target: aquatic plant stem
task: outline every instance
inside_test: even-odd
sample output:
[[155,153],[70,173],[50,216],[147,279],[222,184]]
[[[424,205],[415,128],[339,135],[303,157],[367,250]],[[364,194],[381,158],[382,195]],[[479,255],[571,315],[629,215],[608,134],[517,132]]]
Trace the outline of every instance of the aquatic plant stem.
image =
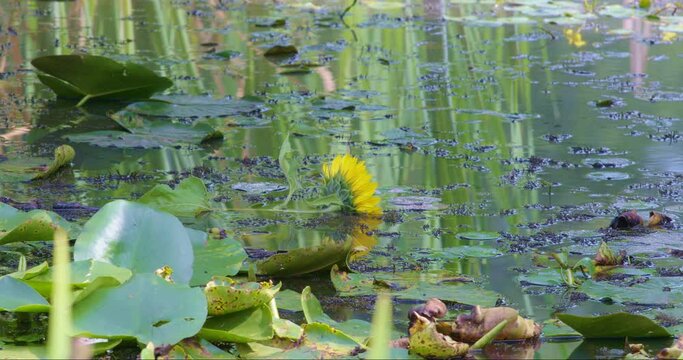
[[487,345],[494,340],[497,335],[505,328],[509,321],[510,320],[506,319],[497,324],[495,327],[488,332],[471,346],[469,350],[474,350],[481,349]]
[[347,7],[345,9],[340,16],[340,19],[344,20],[343,19],[348,12],[356,5],[358,0],[353,0],[353,2]]
[[57,228],[54,232],[53,276],[52,280],[53,284],[51,298],[51,306],[49,319],[48,338],[47,345],[49,358],[62,359],[70,358],[71,354],[71,341],[70,337],[71,331],[71,283],[69,246],[67,234],[63,229]]
[[80,107],[84,105],[87,101],[91,99],[93,97],[90,95],[85,95],[76,105],[76,107]]

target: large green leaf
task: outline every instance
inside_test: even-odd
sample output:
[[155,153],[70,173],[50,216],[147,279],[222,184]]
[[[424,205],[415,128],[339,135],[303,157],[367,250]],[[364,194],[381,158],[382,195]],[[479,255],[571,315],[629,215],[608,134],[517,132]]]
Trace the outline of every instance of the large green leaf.
[[170,283],[154,274],[135,274],[130,280],[119,287],[100,289],[75,305],[73,311],[75,334],[80,335],[113,338],[135,338],[141,343],[174,344],[185,338],[193,336],[199,331],[207,315],[206,300],[201,290],[197,288],[190,288],[186,285]]
[[639,282],[631,286],[620,286],[604,281],[586,280],[577,290],[582,292],[595,299],[602,300],[609,300],[622,303],[631,303],[649,305],[666,305],[679,303],[683,302],[683,285],[678,278],[652,277],[643,282]]
[[578,332],[586,338],[625,338],[623,337],[636,338],[671,337],[673,335],[652,320],[642,315],[621,312],[607,315],[586,317],[569,314],[557,314],[557,318],[570,327]]
[[63,228],[68,231],[71,227],[70,223],[65,220],[57,214],[52,212],[41,210],[33,210],[29,212],[24,212],[4,203],[0,203],[0,245],[20,241],[52,241],[54,229],[58,226]]
[[176,216],[183,217],[193,217],[203,212],[209,211],[211,207],[210,200],[210,196],[202,180],[193,176],[182,181],[173,189],[165,184],[159,184],[154,187],[143,195],[138,201],[139,202],[162,211],[168,212]]
[[350,241],[341,242],[330,239],[325,239],[321,244],[316,246],[291,250],[285,253],[277,253],[265,259],[256,262],[257,273],[263,275],[283,277],[289,277],[313,272],[328,269],[335,264],[344,262],[351,248],[352,242]]
[[247,255],[241,243],[233,239],[228,238],[222,239],[215,239],[208,237],[205,232],[203,237],[191,237],[194,253],[193,276],[190,282],[190,286],[202,285],[206,284],[214,276],[231,276],[238,273]]
[[240,311],[262,305],[268,304],[281,287],[281,282],[274,286],[270,283],[264,282],[260,283],[252,282],[238,283],[229,278],[216,278],[207,284],[204,290],[208,304],[208,311],[209,315],[223,315]]
[[122,200],[116,200],[105,205],[86,223],[74,246],[74,260],[94,259],[130,269],[135,273],[151,273],[164,266],[170,266],[173,270],[173,278],[177,283],[188,284],[192,276],[193,252],[189,236],[181,222],[171,215],[138,203]]
[[[116,286],[125,282],[132,276],[132,272],[128,269],[120,267],[107,263],[90,259],[77,261],[71,263],[71,284],[76,290],[74,302],[79,301],[90,293],[98,288],[106,286]],[[50,296],[52,285],[53,269],[46,267],[44,272],[29,278],[22,278],[23,281],[44,296]]]
[[144,99],[173,85],[172,81],[167,78],[159,76],[152,71],[142,66],[132,63],[122,64],[102,56],[84,55],[51,55],[37,58],[31,61],[32,65],[44,73],[39,75],[39,79],[53,90],[59,97],[74,98],[82,98],[81,104],[92,98],[109,99]]
[[201,330],[199,336],[210,341],[214,341],[244,343],[254,341],[258,341],[271,339],[274,334],[272,313],[267,305],[262,305],[237,312],[220,316],[215,316],[208,319]]
[[49,303],[35,290],[21,281],[9,276],[0,277],[0,311],[29,312],[45,312],[49,311]]
[[[342,322],[337,322],[325,314],[320,303],[311,290],[310,286],[308,286],[301,292],[301,303],[306,321],[308,324],[319,323],[326,324],[333,327],[339,331],[346,332],[344,335],[352,338],[359,343],[363,343],[370,334],[371,325],[367,321],[356,319],[352,319]],[[346,334],[353,334],[352,336]]]

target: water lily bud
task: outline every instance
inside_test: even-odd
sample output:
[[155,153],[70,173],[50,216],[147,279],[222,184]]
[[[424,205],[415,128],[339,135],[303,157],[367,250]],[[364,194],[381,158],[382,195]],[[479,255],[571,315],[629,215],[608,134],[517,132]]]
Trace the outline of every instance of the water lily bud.
[[624,212],[618,216],[613,219],[609,226],[610,228],[615,229],[629,229],[637,226],[642,225],[643,221],[642,219],[635,210],[629,210],[631,211]]

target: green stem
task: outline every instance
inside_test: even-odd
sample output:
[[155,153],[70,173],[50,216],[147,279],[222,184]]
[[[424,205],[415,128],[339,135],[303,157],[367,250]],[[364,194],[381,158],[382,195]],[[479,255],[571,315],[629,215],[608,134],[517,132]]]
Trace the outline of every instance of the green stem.
[[270,300],[269,305],[273,319],[280,319],[279,314],[275,299],[274,297]]
[[497,324],[495,327],[488,332],[470,347],[470,350],[474,350],[481,349],[487,345],[494,340],[497,335],[505,328],[509,321],[510,320],[506,319]]
[[84,105],[87,101],[91,99],[93,97],[90,95],[85,95],[76,105],[76,107],[80,107]]
[[357,0],[353,0],[353,2],[344,10],[340,16],[340,19],[343,19],[348,12],[357,4]]

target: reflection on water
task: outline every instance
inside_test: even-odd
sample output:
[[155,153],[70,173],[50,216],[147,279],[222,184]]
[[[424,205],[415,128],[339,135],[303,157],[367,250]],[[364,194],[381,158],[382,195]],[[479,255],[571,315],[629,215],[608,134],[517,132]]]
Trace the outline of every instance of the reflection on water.
[[[657,191],[658,185],[683,170],[679,140],[681,45],[660,43],[658,30],[645,20],[603,18],[572,28],[572,34],[552,25],[522,24],[489,27],[442,19],[469,15],[479,10],[478,5],[432,0],[410,3],[406,8],[391,10],[359,8],[346,15],[347,27],[335,20],[333,10],[343,7],[341,3],[320,2],[318,11],[302,2],[260,3],[209,1],[166,2],[153,0],[116,2],[87,0],[70,2],[16,1],[0,8],[0,99],[0,157],[24,158],[49,155],[66,133],[117,128],[107,116],[117,110],[108,104],[77,109],[52,100],[52,93],[38,82],[29,60],[40,55],[83,52],[143,63],[175,81],[172,93],[209,94],[215,97],[260,96],[271,110],[262,118],[237,117],[219,120],[226,141],[215,147],[196,146],[145,150],[105,148],[76,143],[76,179],[50,190],[23,183],[2,184],[2,195],[16,200],[73,201],[97,207],[115,198],[135,198],[158,182],[172,182],[191,173],[202,177],[223,207],[263,206],[285,198],[283,191],[256,196],[231,189],[235,182],[285,181],[276,163],[279,148],[292,122],[309,129],[291,138],[293,149],[307,156],[300,170],[306,185],[316,184],[321,161],[348,151],[364,159],[380,185],[381,196],[390,216],[384,223],[367,225],[356,237],[359,253],[376,245],[408,252],[415,248],[446,249],[462,245],[496,246],[506,253],[518,248],[509,244],[540,231],[563,232],[558,241],[521,247],[523,253],[491,258],[470,258],[449,263],[446,269],[479,277],[486,287],[502,294],[508,304],[541,322],[557,310],[574,307],[572,293],[520,288],[515,270],[531,266],[529,250],[569,241],[571,232],[603,228],[617,211],[615,204],[631,201],[653,201],[660,210],[680,203],[679,193]],[[318,245],[345,223],[344,219],[223,213],[207,223],[234,229],[247,246],[281,250]],[[299,59],[321,64],[306,75],[278,75],[284,68],[262,56],[265,46],[276,41],[293,42],[300,50]],[[395,211],[388,200],[400,196],[436,197],[446,208],[434,211]],[[551,342],[537,349],[517,349],[520,357],[568,354],[574,350]],[[503,231],[506,240],[495,242],[463,240],[456,235],[465,231]],[[360,102],[355,111],[335,110],[311,104],[314,97]],[[256,27],[253,18],[286,16],[288,24],[283,28]],[[626,158],[620,169],[600,168],[584,158]],[[615,311],[619,306],[585,301],[576,312]],[[226,61],[208,55],[227,49],[241,55]],[[368,317],[364,312],[345,307],[337,315]],[[597,102],[608,99],[615,104],[609,108],[595,107]],[[496,15],[506,15],[504,8],[495,7]],[[613,171],[626,176],[602,176]]]

